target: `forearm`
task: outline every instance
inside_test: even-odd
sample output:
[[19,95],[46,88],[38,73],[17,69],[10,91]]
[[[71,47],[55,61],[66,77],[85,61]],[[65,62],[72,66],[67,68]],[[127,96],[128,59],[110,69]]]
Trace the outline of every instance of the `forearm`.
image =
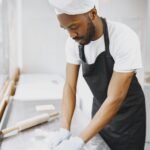
[[70,130],[71,122],[75,107],[76,101],[76,91],[71,88],[68,84],[65,84],[64,89],[63,95],[63,99],[61,105],[61,127],[66,128]]
[[94,117],[86,128],[80,135],[81,138],[86,142],[88,141],[104,128],[113,118],[116,114],[119,109],[122,102],[121,100],[117,101],[119,100],[109,100],[109,98],[107,98],[103,104],[95,115]]

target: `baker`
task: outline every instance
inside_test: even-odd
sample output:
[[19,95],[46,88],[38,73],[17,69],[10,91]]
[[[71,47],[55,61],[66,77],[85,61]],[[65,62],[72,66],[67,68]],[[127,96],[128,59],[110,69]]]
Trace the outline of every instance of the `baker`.
[[[123,24],[110,21],[98,16],[97,11],[92,0],[49,0],[50,4],[54,6],[60,26],[68,32],[69,36],[66,45],[66,57],[67,61],[66,68],[66,79],[64,89],[62,104],[62,108],[61,127],[58,131],[50,133],[52,136],[49,143],[55,150],[82,150],[85,143],[87,142],[98,133],[99,133],[106,143],[107,143],[111,150],[144,150],[145,136],[145,124],[146,120],[145,115],[145,100],[143,92],[136,76],[136,70],[142,67],[140,48],[139,40],[136,34],[130,28]],[[76,101],[76,87],[80,65],[82,68],[83,76],[89,87],[93,95],[92,118],[90,122],[84,130],[76,137],[72,137],[70,131],[71,122],[75,107]]]

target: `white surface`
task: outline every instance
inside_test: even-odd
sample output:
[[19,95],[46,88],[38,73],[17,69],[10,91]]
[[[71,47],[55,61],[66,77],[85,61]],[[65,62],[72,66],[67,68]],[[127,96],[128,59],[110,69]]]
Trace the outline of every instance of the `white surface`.
[[57,75],[39,74],[22,74],[18,83],[15,95],[14,94],[14,99],[17,100],[42,100],[57,99],[61,99],[62,97],[63,92],[64,80],[61,76]]
[[[43,146],[42,150],[51,150],[46,148],[48,148],[48,140],[49,132],[43,129],[36,129],[33,135],[33,136],[30,137],[30,148],[26,150],[40,150],[42,149],[38,149],[38,145],[41,148]],[[73,136],[78,136],[88,124],[90,120],[87,118],[86,117],[77,107],[74,115],[72,123],[71,131]],[[85,145],[83,150],[110,150],[106,144],[100,136],[98,133],[97,135]]]
[[[47,132],[43,130],[39,129],[40,130],[36,130],[35,133],[34,137],[30,138],[30,147],[26,149],[29,150],[52,150],[49,147],[47,143],[49,142],[47,142],[48,138],[48,132]],[[102,145],[106,146],[100,149],[104,150],[109,150],[109,149],[104,143],[99,135],[96,135],[93,139],[84,146],[83,150],[99,150],[99,147],[102,147]]]
[[57,74],[48,74],[44,73],[46,74],[42,73],[44,74],[40,73],[39,74],[37,73],[29,73],[27,74],[21,74],[19,78],[20,78],[19,80],[18,85],[23,84],[23,85],[25,84],[29,84],[31,83],[36,84],[41,83],[46,84],[44,83],[48,84],[52,82],[60,84],[63,82],[64,82],[64,81],[63,77]]
[[35,107],[36,111],[40,112],[41,111],[46,111],[55,110],[55,106],[53,105],[38,105]]

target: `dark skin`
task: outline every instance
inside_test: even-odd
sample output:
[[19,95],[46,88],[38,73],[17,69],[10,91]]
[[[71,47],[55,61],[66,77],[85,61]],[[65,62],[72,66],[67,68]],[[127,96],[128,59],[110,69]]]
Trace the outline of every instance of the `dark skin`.
[[[108,88],[107,92],[107,96],[104,102],[86,128],[81,133],[79,136],[80,137],[85,141],[83,142],[87,142],[105,127],[113,118],[117,113],[121,106],[126,96],[131,82],[134,74],[134,72],[128,72],[124,73],[116,72],[114,71],[111,78]],[[61,27],[62,27],[69,32],[70,37],[80,44],[86,45],[92,41],[96,40],[103,35],[103,30],[102,22],[97,15],[96,9],[95,8],[93,9],[87,13],[79,15],[72,15],[62,14],[57,16]],[[79,65],[69,64],[68,62],[66,69],[66,81],[65,83],[62,104],[62,109],[61,126],[64,128],[70,129],[72,117],[74,112],[76,101],[76,88],[79,70]],[[94,31],[93,29],[94,26]]]

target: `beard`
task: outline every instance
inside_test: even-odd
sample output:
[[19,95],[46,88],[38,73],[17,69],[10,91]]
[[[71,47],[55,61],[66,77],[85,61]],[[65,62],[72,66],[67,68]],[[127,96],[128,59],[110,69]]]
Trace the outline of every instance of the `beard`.
[[89,17],[88,21],[88,25],[87,32],[84,39],[85,43],[86,44],[90,43],[94,37],[95,35],[96,30],[95,32],[95,26],[94,25],[90,19]]
[[77,41],[78,39],[78,43],[82,45],[86,45],[90,43],[94,37],[96,33],[95,27],[93,23],[90,19],[91,18],[87,18],[87,28],[85,36],[79,37],[81,38],[76,38]]

